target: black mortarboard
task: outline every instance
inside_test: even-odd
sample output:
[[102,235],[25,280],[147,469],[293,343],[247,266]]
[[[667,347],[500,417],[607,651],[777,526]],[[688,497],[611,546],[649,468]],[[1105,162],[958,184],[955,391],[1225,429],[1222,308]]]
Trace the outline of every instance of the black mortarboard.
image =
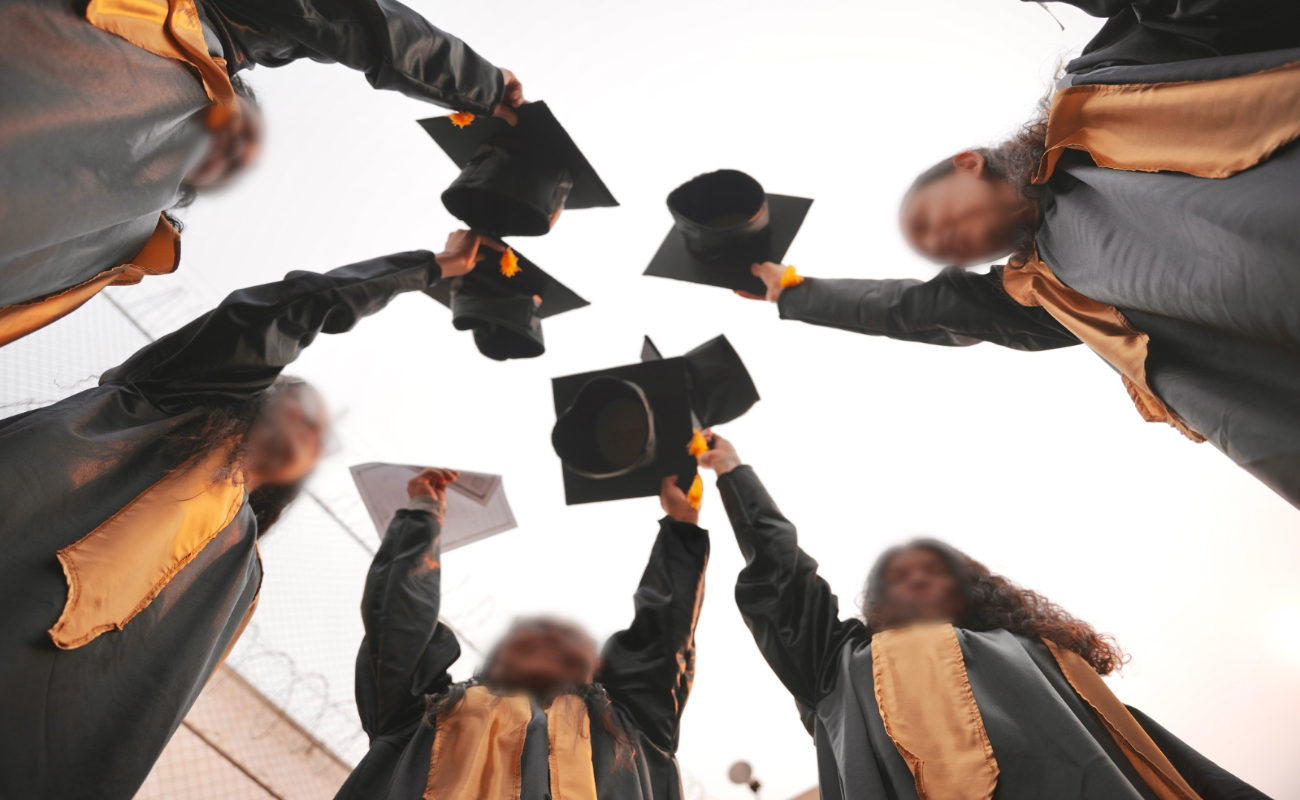
[[[452,310],[454,326],[459,330],[473,330],[476,344],[483,355],[496,360],[538,357],[545,352],[541,323],[542,319],[588,305],[586,301],[516,251],[512,251],[517,260],[518,272],[509,278],[502,271],[500,254],[483,246],[479,251],[480,262],[467,275],[440,282],[424,292]],[[534,304],[534,294],[544,300],[539,307]]]
[[732,420],[744,414],[760,397],[741,359],[724,336],[718,336],[680,357],[664,359],[647,336],[644,343],[641,363],[553,379],[553,392],[557,418],[551,441],[563,465],[567,505],[658,495],[663,477],[676,474],[684,492],[696,473],[696,460],[687,450],[695,431]]
[[767,261],[781,262],[804,220],[812,203],[812,199],[765,193],[761,184],[743,172],[725,169],[697,176],[669,194],[667,203],[675,223],[644,274],[764,294],[767,287],[751,273],[751,264]]
[[462,171],[441,196],[448,211],[472,228],[498,235],[536,236],[548,233],[560,208],[578,209],[619,205],[544,102],[525,103],[515,110],[518,122],[514,127],[499,117],[480,117],[460,128],[447,116],[419,120],[421,125]]

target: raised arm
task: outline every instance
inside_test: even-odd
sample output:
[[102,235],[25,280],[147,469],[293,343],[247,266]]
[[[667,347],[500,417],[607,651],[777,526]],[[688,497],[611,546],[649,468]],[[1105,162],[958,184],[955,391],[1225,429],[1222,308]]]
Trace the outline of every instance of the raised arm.
[[231,73],[255,64],[276,67],[305,57],[323,63],[336,62],[363,73],[374,88],[394,90],[407,96],[458,110],[489,116],[502,103],[506,92],[502,71],[483,58],[462,41],[430,24],[423,16],[395,0],[202,0],[204,13],[222,40]]
[[612,700],[627,709],[647,737],[658,746],[672,753],[677,747],[681,715],[693,682],[695,663],[694,634],[704,596],[704,578],[709,552],[708,532],[696,526],[697,512],[690,508],[673,478],[665,480],[665,494],[671,482],[675,507],[666,504],[669,515],[660,520],[660,528],[634,599],[635,616],[630,627],[612,636],[606,644],[597,681],[604,685]]
[[384,308],[392,298],[402,293],[428,289],[442,276],[465,274],[478,257],[479,237],[459,231],[449,239],[447,249],[435,256],[427,251],[406,252],[360,262],[325,273],[291,272],[284,280],[235,291],[212,310],[137,352],[122,364],[102,374],[100,384],[128,383],[161,409],[172,411],[195,405],[248,398],[268,388],[276,378],[321,333],[341,333],[352,329],[361,319]]
[[719,472],[718,486],[746,564],[738,578],[735,594],[739,608],[765,660],[801,706],[812,709],[833,686],[835,658],[847,643],[866,636],[865,628],[855,619],[840,621],[837,600],[828,583],[817,574],[818,563],[798,547],[796,529],[781,513],[751,467],[741,465],[732,445],[714,434],[712,450],[700,457],[701,464]]
[[1201,800],[1268,800],[1267,796],[1202,755],[1136,708],[1128,707],[1133,716],[1160,750],[1166,756],[1182,778],[1194,789]]
[[778,304],[781,318],[871,335],[944,346],[969,346],[983,341],[1021,350],[1047,350],[1081,343],[1043,309],[1020,306],[1002,291],[1000,266],[985,274],[946,268],[927,282],[909,279],[833,279],[805,278],[800,284],[780,288],[780,264],[763,264],[755,271],[769,286],[768,297]]
[[440,606],[440,525],[445,512],[445,487],[455,474],[447,470],[429,469],[412,480],[408,488],[413,502],[394,517],[368,572],[361,607],[365,635],[358,654],[356,677],[357,704],[364,728],[371,739],[410,733],[424,712],[423,696],[445,689],[451,683],[447,670],[460,656],[460,647],[453,633],[438,621]]

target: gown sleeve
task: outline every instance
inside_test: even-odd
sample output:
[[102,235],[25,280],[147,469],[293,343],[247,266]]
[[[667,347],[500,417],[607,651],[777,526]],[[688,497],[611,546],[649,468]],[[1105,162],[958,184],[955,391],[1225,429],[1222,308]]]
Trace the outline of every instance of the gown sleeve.
[[363,73],[374,88],[398,91],[408,97],[482,115],[489,115],[502,101],[504,86],[500,70],[456,37],[437,28],[418,13],[395,0],[202,0],[204,13],[222,40],[231,75],[254,64],[277,67],[305,57],[321,63],[339,63]]
[[695,663],[695,630],[704,596],[704,577],[709,554],[708,532],[696,526],[666,517],[660,521],[660,529],[634,599],[635,616],[630,627],[613,635],[605,645],[598,679],[613,700],[627,710],[650,741],[671,753],[677,749],[681,715],[693,682]]
[[449,628],[438,621],[440,606],[440,524],[429,511],[404,509],[397,512],[368,571],[361,608],[365,635],[357,656],[356,697],[363,727],[371,739],[410,733],[424,714],[424,696],[442,691],[452,683],[447,669],[460,657],[459,643]]
[[1183,778],[1202,800],[1269,800],[1266,795],[1222,768],[1202,755],[1136,708],[1128,707],[1130,712]]
[[128,383],[153,404],[168,412],[198,405],[247,399],[269,387],[281,372],[321,333],[340,333],[352,329],[360,319],[381,310],[397,294],[430,288],[442,274],[432,252],[413,251],[369,260],[324,273],[290,272],[284,280],[234,291],[214,309],[136,352],[124,363],[102,374],[100,384]]
[[718,478],[719,489],[746,564],[738,578],[735,594],[739,609],[765,659],[802,709],[812,709],[833,687],[837,655],[845,645],[867,634],[859,621],[838,619],[838,601],[827,582],[817,574],[818,563],[798,547],[796,527],[783,516],[751,467],[742,465]]
[[1047,350],[1081,343],[1043,309],[1022,307],[1003,292],[999,267],[986,274],[947,268],[927,282],[908,279],[809,279],[782,292],[778,305],[781,318],[871,335],[944,346],[968,346],[984,341],[1020,350]]

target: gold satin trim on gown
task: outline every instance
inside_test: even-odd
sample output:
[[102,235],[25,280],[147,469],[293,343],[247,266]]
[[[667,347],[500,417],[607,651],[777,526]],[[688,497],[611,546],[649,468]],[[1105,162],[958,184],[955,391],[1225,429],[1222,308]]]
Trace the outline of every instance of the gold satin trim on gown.
[[586,703],[578,696],[564,695],[555,699],[547,710],[551,800],[596,800],[597,796],[592,759],[590,724]]
[[970,686],[960,645],[951,624],[912,626],[874,634],[871,647],[874,688],[885,730],[912,772],[919,800],[988,800],[994,795],[999,769]]
[[452,712],[442,715],[437,719],[424,800],[519,800],[521,789],[521,758],[531,713],[530,701],[524,696],[496,696],[483,686],[471,686]]
[[203,36],[201,21],[193,0],[90,0],[86,10],[86,18],[94,26],[120,37],[140,48],[160,56],[179,60],[192,66],[198,73],[206,93],[214,105],[210,109],[207,120],[208,128],[217,128],[239,112],[239,106],[224,59],[211,56]]
[[108,286],[137,284],[148,275],[170,274],[175,271],[180,262],[180,235],[164,216],[160,215],[155,231],[131,263],[119,265],[106,270],[86,281],[38,300],[0,308],[0,347],[8,344],[62,318],[83,305]]
[[1120,372],[1123,383],[1141,416],[1148,422],[1167,422],[1196,443],[1206,440],[1162,402],[1148,385],[1145,367],[1148,356],[1149,336],[1135,328],[1118,309],[1090,298],[1064,285],[1046,264],[1035,256],[1023,265],[1007,264],[1002,273],[1003,288],[1019,305],[1043,307],[1061,324]]
[[1159,748],[1091,666],[1077,653],[1062,649],[1052,642],[1044,640],[1072,688],[1094,711],[1141,778],[1160,800],[1200,800],[1199,795],[1188,785]]
[[1131,171],[1174,171],[1207,178],[1226,178],[1265,160],[1278,149],[1300,137],[1300,61],[1234,78],[1166,83],[1070,86],[1055,93],[1050,109],[1045,151],[1032,182],[1046,183],[1065,149],[1086,150],[1098,166]]
[[212,477],[229,462],[230,449],[217,449],[188,469],[175,470],[150,487],[84,538],[57,552],[68,583],[68,597],[62,614],[49,633],[57,647],[71,650],[91,641],[107,630],[121,630],[133,617],[148,606],[178,572],[186,566],[219,533],[229,525],[245,501],[244,486],[232,479],[216,480]]
[[[519,800],[522,783],[522,755],[533,708],[527,696],[499,696],[482,686],[472,686],[454,710],[438,717],[423,800]],[[546,711],[551,800],[596,800],[589,719],[585,702],[578,696],[564,695],[555,699]]]

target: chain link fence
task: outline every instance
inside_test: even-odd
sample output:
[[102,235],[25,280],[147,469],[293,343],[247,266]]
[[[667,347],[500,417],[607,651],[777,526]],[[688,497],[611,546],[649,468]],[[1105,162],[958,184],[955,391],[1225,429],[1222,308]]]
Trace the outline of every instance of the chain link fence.
[[[243,800],[331,797],[367,748],[353,699],[354,658],[363,634],[358,608],[368,566],[379,540],[342,464],[366,460],[369,448],[349,443],[347,419],[336,421],[343,450],[312,478],[304,495],[260,546],[265,574],[258,610],[226,663],[211,680],[137,796],[143,800]],[[70,316],[0,350],[0,418],[46,405],[96,385],[99,375],[152,340],[211,308],[219,298],[178,275],[123,289],[107,291]],[[443,620],[455,626],[468,653],[476,654],[474,631],[494,615],[492,601],[479,599],[450,610]]]

